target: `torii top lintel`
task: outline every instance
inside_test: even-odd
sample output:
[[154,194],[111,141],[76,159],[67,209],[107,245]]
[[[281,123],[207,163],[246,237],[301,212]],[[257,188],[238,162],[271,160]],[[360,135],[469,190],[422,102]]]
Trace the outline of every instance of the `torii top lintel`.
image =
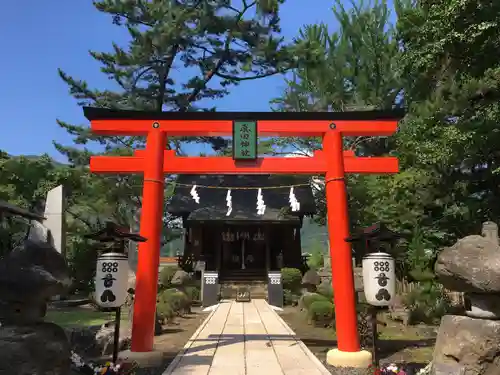
[[88,107],[83,107],[84,115],[91,123],[92,132],[103,135],[147,135],[152,129],[153,125],[170,136],[227,136],[232,134],[233,121],[257,121],[259,135],[266,136],[321,136],[328,132],[335,131],[339,132],[346,136],[388,136],[396,133],[398,121],[404,116],[404,111],[400,110],[380,111],[322,112],[157,112],[116,110]]

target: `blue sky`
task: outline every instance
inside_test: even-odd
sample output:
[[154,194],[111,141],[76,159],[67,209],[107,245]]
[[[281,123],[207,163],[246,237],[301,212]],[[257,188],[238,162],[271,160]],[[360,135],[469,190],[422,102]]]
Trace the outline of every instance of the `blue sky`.
[[[96,11],[90,0],[54,0],[46,1],[29,0],[7,2],[1,7],[4,15],[0,28],[0,48],[4,52],[0,62],[0,148],[13,155],[47,153],[59,160],[63,160],[52,145],[52,140],[71,145],[71,137],[57,125],[56,118],[75,124],[86,124],[81,109],[68,93],[67,86],[58,78],[57,69],[61,68],[73,77],[87,80],[91,87],[102,88],[109,86],[109,80],[99,72],[99,66],[88,54],[88,50],[108,51],[113,41],[122,45],[127,40],[124,31],[111,23],[110,17]],[[274,77],[261,80],[248,82],[232,89],[231,94],[215,103],[219,111],[268,111],[270,100],[280,95],[284,87],[283,77]],[[335,27],[334,18],[331,10],[334,0],[289,0],[283,7],[281,16],[284,36],[291,39],[302,25],[320,22],[327,23],[332,31]]]

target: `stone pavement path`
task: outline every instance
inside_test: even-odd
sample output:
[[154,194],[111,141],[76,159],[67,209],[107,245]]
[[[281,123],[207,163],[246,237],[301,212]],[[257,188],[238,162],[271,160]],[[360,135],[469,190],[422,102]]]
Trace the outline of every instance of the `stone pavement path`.
[[216,307],[193,335],[184,348],[162,375],[331,375],[323,365],[295,335],[290,328],[273,309],[269,306],[265,300],[254,300],[249,303],[237,303],[233,301],[223,302]]

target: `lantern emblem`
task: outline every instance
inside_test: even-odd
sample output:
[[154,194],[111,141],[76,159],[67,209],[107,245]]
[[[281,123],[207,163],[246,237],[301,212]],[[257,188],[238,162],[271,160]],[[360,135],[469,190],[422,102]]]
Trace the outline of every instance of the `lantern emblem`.
[[119,307],[125,303],[127,296],[128,274],[129,269],[128,264],[128,258],[126,254],[120,253],[106,253],[98,257],[95,281],[95,289],[96,301],[100,306],[109,308],[114,307]]
[[374,306],[388,306],[395,293],[395,264],[394,260],[390,254],[378,252],[370,254],[364,257],[362,262],[363,266],[363,277],[364,291],[367,302]]

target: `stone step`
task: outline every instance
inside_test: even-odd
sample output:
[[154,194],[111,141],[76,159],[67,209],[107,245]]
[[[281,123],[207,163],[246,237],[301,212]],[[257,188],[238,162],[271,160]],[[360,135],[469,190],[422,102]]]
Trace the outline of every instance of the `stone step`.
[[228,282],[226,283],[222,283],[220,288],[221,292],[221,297],[224,299],[232,299],[236,298],[237,292],[239,288],[244,287],[249,289],[251,298],[260,299],[267,298],[267,284],[262,282]]

